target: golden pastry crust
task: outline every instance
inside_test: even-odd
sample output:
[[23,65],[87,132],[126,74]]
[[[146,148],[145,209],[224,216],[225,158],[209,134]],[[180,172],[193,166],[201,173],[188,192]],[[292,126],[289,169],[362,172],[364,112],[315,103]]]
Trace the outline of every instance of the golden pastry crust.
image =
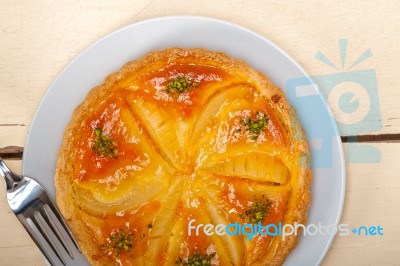
[[[270,205],[267,218],[262,223],[305,223],[311,198],[310,188],[311,182],[310,157],[305,135],[294,110],[287,101],[282,91],[278,88],[262,73],[255,71],[242,61],[233,59],[222,53],[198,49],[171,48],[165,50],[152,52],[138,60],[127,63],[119,72],[109,75],[103,83],[90,91],[81,105],[77,107],[65,132],[63,142],[59,152],[55,180],[57,203],[78,241],[86,257],[92,265],[151,265],[170,264],[180,259],[187,260],[192,253],[209,253],[212,248],[217,254],[212,260],[213,265],[224,265],[228,260],[233,265],[280,265],[296,245],[298,237],[293,235],[284,240],[279,236],[264,238],[256,237],[249,241],[242,238],[204,237],[200,240],[189,237],[186,232],[173,234],[187,228],[189,218],[217,223],[217,221],[231,222],[240,221],[240,216],[255,196],[265,195]],[[111,239],[106,235],[127,223],[139,225],[124,227],[128,232],[131,228],[135,238],[132,252],[115,252],[106,248]],[[96,154],[93,150],[95,134],[90,131],[103,126],[105,133],[117,138],[119,158],[108,158],[103,154]],[[246,127],[242,121],[252,112],[253,109],[268,114],[268,125],[260,135],[255,136],[245,132]],[[195,85],[189,92],[178,95],[165,94],[166,83],[175,77],[188,77]],[[264,160],[273,166],[256,170],[229,165],[231,161],[253,163],[243,153],[258,161]],[[141,191],[150,196],[142,202],[137,202]],[[228,189],[237,197],[237,205],[233,204]],[[264,180],[260,173],[276,170]],[[137,196],[129,198],[124,195],[138,192]],[[168,117],[162,124],[159,120],[163,115]],[[100,170],[93,169],[95,159]],[[169,212],[164,211],[164,205],[170,208]],[[227,124],[231,131],[223,131]],[[239,101],[240,94],[247,100]],[[172,146],[168,146],[172,140],[177,142]],[[169,130],[163,131],[163,127],[170,126]],[[173,132],[169,140],[167,132]],[[223,241],[232,241],[230,246]],[[213,112],[213,116],[204,111]],[[234,209],[234,214],[227,213]],[[201,157],[202,152],[208,155]],[[135,158],[138,164],[132,163]]]

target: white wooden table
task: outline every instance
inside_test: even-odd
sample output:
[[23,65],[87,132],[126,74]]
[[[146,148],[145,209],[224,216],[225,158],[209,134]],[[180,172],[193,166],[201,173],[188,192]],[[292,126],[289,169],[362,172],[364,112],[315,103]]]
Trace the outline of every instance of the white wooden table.
[[[400,88],[400,19],[400,1],[393,1],[280,1],[249,0],[245,1],[182,1],[172,0],[114,1],[108,0],[86,1],[24,1],[2,0],[0,7],[0,150],[3,157],[17,157],[5,161],[17,172],[21,171],[21,148],[3,149],[9,146],[23,147],[33,114],[47,88],[64,66],[86,47],[105,35],[121,27],[144,19],[169,15],[196,15],[214,17],[241,25],[261,34],[283,48],[303,66],[309,74],[317,76],[348,71],[345,66],[342,70],[338,45],[338,39],[348,39],[347,62],[354,62],[365,50],[370,49],[373,55],[357,67],[357,69],[373,69],[376,73],[381,116],[373,118],[382,123],[380,131],[362,133],[358,140],[367,141],[381,151],[381,162],[376,164],[358,163],[347,163],[346,197],[342,219],[342,223],[358,225],[380,225],[384,227],[384,237],[336,237],[323,265],[399,265],[400,257],[399,247],[400,241],[400,143]],[[44,265],[43,257],[9,209],[5,197],[5,189],[0,188],[0,265]],[[339,68],[333,69],[314,58],[319,50]],[[341,115],[333,110],[338,119]],[[344,143],[345,151],[348,145]]]

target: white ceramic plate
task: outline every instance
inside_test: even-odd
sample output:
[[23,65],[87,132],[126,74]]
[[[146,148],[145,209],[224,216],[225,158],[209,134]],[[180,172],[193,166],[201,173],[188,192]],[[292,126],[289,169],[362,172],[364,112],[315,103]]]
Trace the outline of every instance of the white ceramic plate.
[[[23,174],[38,179],[54,200],[55,192],[53,180],[56,164],[57,153],[62,141],[63,133],[76,106],[81,103],[89,90],[101,83],[108,74],[116,71],[127,62],[138,58],[151,51],[171,47],[197,47],[221,51],[233,57],[242,59],[255,69],[265,72],[275,84],[284,89],[291,103],[297,110],[300,119],[307,133],[309,143],[316,149],[312,150],[313,160],[313,183],[312,188],[313,200],[309,215],[309,223],[328,225],[337,225],[340,219],[344,197],[345,173],[342,146],[335,122],[326,103],[314,85],[307,85],[307,75],[301,67],[282,50],[262,36],[236,25],[210,18],[181,16],[177,17],[166,17],[148,20],[131,25],[110,34],[93,44],[72,61],[58,76],[48,90],[34,116],[26,143],[23,160]],[[286,260],[285,265],[315,265],[321,263],[330,246],[334,235],[302,236],[298,245]]]

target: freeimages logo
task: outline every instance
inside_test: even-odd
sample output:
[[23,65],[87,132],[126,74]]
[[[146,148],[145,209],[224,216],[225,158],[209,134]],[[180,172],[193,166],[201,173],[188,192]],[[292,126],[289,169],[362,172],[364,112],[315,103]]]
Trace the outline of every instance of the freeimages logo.
[[[290,79],[286,82],[286,92],[290,101],[296,105],[300,105],[308,111],[307,117],[312,121],[322,121],[320,127],[320,131],[310,132],[309,140],[316,156],[326,156],[322,160],[318,160],[318,164],[313,163],[312,167],[317,168],[330,168],[332,163],[330,156],[332,147],[332,134],[324,129],[324,121],[330,121],[329,116],[319,98],[311,87],[316,85],[330,105],[340,131],[341,135],[351,136],[352,143],[348,143],[347,161],[350,163],[376,163],[380,162],[381,155],[379,150],[372,146],[358,143],[356,137],[358,135],[380,130],[382,127],[377,84],[375,69],[357,70],[352,69],[372,56],[372,52],[369,48],[353,63],[347,64],[346,60],[348,39],[339,39],[339,46],[341,61],[341,70],[321,52],[319,50],[314,58],[338,72],[325,75]],[[321,152],[323,148],[327,152]]]

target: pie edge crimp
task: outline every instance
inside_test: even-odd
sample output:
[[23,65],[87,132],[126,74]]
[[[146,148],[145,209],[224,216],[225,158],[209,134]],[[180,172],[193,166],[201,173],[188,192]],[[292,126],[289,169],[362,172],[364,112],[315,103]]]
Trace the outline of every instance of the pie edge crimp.
[[[278,96],[279,100],[275,110],[286,128],[296,141],[299,154],[298,160],[300,165],[297,187],[293,188],[293,194],[290,199],[296,199],[297,206],[292,212],[293,217],[290,222],[305,224],[307,217],[307,213],[311,200],[311,194],[310,190],[311,182],[310,156],[304,130],[298,120],[296,112],[287,101],[282,91],[278,88],[262,73],[254,70],[243,61],[229,57],[221,52],[210,51],[200,48],[169,48],[164,50],[150,52],[138,60],[126,63],[118,72],[110,74],[105,78],[104,83],[92,89],[87,95],[84,100],[74,111],[71,121],[66,128],[63,137],[63,141],[58,156],[55,177],[56,197],[57,203],[88,260],[92,265],[102,265],[108,262],[106,257],[96,257],[94,244],[84,240],[92,239],[89,233],[81,230],[84,226],[83,222],[77,216],[73,202],[73,193],[71,183],[71,163],[69,155],[74,148],[71,144],[74,137],[73,130],[79,127],[82,121],[83,114],[93,112],[111,93],[116,88],[115,84],[125,76],[160,60],[173,63],[176,58],[185,57],[199,58],[207,64],[221,67],[229,72],[233,70],[246,74],[257,85],[267,99]],[[274,238],[275,244],[274,252],[266,254],[260,258],[261,264],[274,265],[280,265],[298,242],[298,236],[290,235],[282,243],[281,238]]]

